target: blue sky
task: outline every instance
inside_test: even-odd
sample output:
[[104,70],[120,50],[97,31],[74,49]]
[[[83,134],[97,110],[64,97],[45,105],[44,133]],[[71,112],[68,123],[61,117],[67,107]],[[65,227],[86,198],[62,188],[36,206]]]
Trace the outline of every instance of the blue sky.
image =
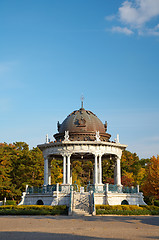
[[108,131],[112,136],[112,141],[119,132],[121,143],[128,144],[128,150],[137,153],[141,159],[159,154],[159,44],[159,0],[137,0],[133,1],[107,0],[37,0],[19,1],[6,0],[0,2],[0,142],[12,143],[18,141],[26,141],[31,148],[45,141],[45,136],[48,132],[50,139],[57,131],[56,125],[58,120],[62,122],[69,113],[80,107],[80,98],[83,93],[85,98],[84,103],[85,108],[92,111],[103,121],[108,120]]

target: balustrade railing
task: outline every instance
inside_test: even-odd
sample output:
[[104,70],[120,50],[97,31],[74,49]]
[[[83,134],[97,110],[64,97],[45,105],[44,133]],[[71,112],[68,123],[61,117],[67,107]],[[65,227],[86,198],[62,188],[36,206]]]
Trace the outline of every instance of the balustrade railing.
[[54,192],[55,190],[56,192],[56,184],[52,185],[50,185],[39,187],[28,187],[26,192],[28,193],[26,194],[50,194]]
[[[83,191],[87,192],[102,193],[110,192],[115,193],[115,192],[120,193],[138,193],[139,191],[139,186],[133,187],[120,186],[111,184],[96,185],[92,184],[89,184],[85,187],[83,187]],[[39,187],[27,187],[27,191],[26,189],[27,194],[51,194],[55,191],[63,192],[61,185],[59,185],[58,190],[56,184],[52,185],[50,185]],[[72,191],[76,191],[76,192],[80,191],[80,187],[76,184],[72,184],[71,186],[70,184],[70,189],[68,189],[68,192]]]

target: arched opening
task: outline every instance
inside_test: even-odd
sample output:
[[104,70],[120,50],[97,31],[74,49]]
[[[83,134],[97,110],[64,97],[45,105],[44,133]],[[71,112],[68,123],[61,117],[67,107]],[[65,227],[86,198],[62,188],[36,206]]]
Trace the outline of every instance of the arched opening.
[[50,166],[51,180],[51,185],[55,184],[57,183],[62,184],[63,180],[63,159],[61,155],[50,155],[50,163],[49,168]]
[[123,200],[121,203],[121,205],[129,205],[128,201],[127,200]]
[[105,185],[105,183],[114,184],[114,177],[115,161],[115,155],[109,154],[104,154],[102,157],[102,181]]
[[37,201],[36,205],[44,205],[43,201],[41,199]]
[[72,183],[76,182],[77,185],[84,186],[88,184],[88,183],[93,184],[94,170],[93,172],[94,164],[94,155],[90,153],[76,153],[71,155],[71,181]]

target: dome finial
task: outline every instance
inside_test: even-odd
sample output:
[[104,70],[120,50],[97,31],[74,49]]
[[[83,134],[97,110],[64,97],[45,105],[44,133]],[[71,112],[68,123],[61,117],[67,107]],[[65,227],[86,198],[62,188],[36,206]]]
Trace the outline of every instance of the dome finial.
[[81,108],[83,108],[83,105],[84,97],[82,93],[81,98]]

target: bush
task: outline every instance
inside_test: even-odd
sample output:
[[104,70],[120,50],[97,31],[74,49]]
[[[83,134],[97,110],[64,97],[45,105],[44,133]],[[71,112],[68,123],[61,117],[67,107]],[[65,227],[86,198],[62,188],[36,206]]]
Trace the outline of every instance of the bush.
[[6,205],[16,205],[16,201],[14,200],[7,200],[6,203]]
[[154,203],[154,205],[159,207],[159,200],[155,200]]
[[22,205],[18,206],[12,205],[7,205],[3,206],[0,206],[0,215],[67,215],[68,213],[68,207],[64,205],[50,206],[42,205],[44,206],[36,205]]
[[145,206],[128,205],[116,205],[112,206],[108,205],[96,205],[96,213],[97,215],[102,214],[108,214],[125,215],[159,215],[159,207],[155,206],[151,206],[143,205]]

